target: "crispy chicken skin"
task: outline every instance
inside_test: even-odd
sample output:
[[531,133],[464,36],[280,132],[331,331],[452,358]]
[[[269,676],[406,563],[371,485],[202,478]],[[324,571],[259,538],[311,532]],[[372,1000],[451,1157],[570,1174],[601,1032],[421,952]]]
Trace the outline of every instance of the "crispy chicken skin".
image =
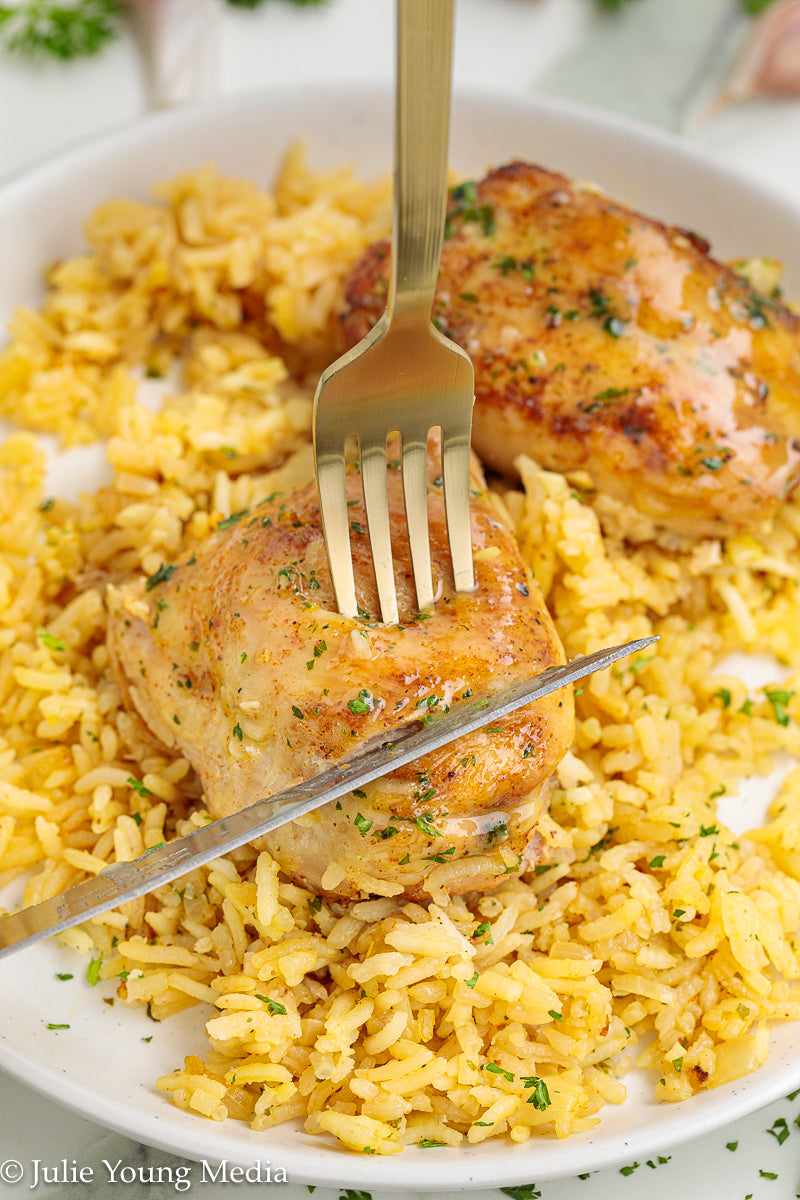
[[[449,561],[441,488],[430,473],[431,557],[443,591],[433,610],[415,617],[407,541],[396,538],[401,626],[381,625],[373,616],[378,606],[356,471],[348,479],[358,602],[364,615],[354,620],[335,611],[314,486],[266,501],[151,578],[109,589],[109,643],[114,666],[129,704],[161,742],[184,753],[199,775],[211,814],[223,817],[346,758],[381,731],[498,687],[564,661],[562,648],[541,596],[505,524],[475,476],[472,526],[478,587],[473,594],[454,595],[448,580]],[[332,897],[349,898],[367,894],[422,897],[435,881],[461,863],[460,876],[446,885],[451,892],[490,888],[499,878],[541,858],[552,826],[547,815],[547,783],[573,737],[573,694],[561,689],[496,726],[467,736],[348,797],[280,829],[263,840],[281,866],[300,882]],[[400,472],[390,471],[390,512],[395,530],[404,528]]]
[[[435,309],[438,326],[471,355],[477,376],[473,444],[485,465],[511,475],[515,457],[523,451],[551,470],[589,472],[594,487],[646,514],[655,533],[663,530],[689,537],[715,537],[764,526],[800,476],[800,321],[776,300],[758,295],[742,278],[710,257],[708,244],[692,234],[648,219],[561,175],[516,161],[452,192]],[[348,285],[342,328],[346,345],[356,343],[384,310],[389,257],[385,243],[373,246],[355,268]]]

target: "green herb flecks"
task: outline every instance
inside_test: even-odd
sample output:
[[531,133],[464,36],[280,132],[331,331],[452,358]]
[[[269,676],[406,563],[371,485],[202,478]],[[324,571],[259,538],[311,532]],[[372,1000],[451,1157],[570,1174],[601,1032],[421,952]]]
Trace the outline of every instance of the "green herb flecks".
[[419,827],[421,831],[432,837],[441,837],[442,833],[431,824],[433,818],[431,812],[428,812],[415,818],[415,824]]
[[286,1015],[287,1011],[284,1005],[264,995],[255,993],[255,997],[267,1005],[268,1011],[273,1015]]
[[515,1077],[513,1073],[503,1068],[497,1062],[491,1062],[486,1064],[484,1068],[487,1072],[500,1075],[509,1082],[514,1082]]
[[541,1200],[542,1194],[535,1183],[528,1183],[530,1184],[517,1185],[499,1189],[504,1194],[512,1198],[510,1200]]
[[248,514],[250,510],[248,509],[244,509],[233,513],[219,522],[217,528],[219,530],[223,530],[228,528],[235,524]]
[[790,715],[788,711],[788,706],[790,702],[795,695],[794,691],[783,690],[779,689],[765,689],[764,694],[771,706],[776,720],[783,728],[789,725]]
[[776,1138],[779,1144],[783,1144],[789,1137],[790,1133],[787,1122],[785,1118],[777,1118],[767,1132]]
[[537,1111],[545,1111],[551,1104],[551,1100],[545,1080],[538,1076],[524,1077],[522,1081],[525,1089],[532,1089],[532,1093],[527,1102],[533,1105]]
[[365,714],[371,712],[375,706],[375,701],[368,689],[361,689],[357,697],[348,701],[348,707],[350,712],[356,715]]
[[141,797],[144,798],[151,797],[154,793],[144,785],[145,784],[131,776],[129,776],[127,780],[128,785]]
[[453,231],[453,223],[456,218],[460,218],[463,223],[473,222],[480,225],[484,235],[489,236],[495,232],[495,224],[494,211],[491,205],[478,203],[477,185],[472,181],[467,181],[451,189],[450,194],[451,207],[448,212],[445,223],[445,237],[450,237]]
[[92,958],[87,967],[86,974],[87,982],[94,987],[100,980],[100,972],[103,961],[102,952],[98,957]]
[[162,563],[159,567],[146,581],[145,590],[149,591],[158,585],[169,580],[178,568],[177,564],[166,564]]
[[45,647],[53,651],[62,652],[66,651],[66,646],[64,642],[47,631],[40,626],[37,630],[37,637]]

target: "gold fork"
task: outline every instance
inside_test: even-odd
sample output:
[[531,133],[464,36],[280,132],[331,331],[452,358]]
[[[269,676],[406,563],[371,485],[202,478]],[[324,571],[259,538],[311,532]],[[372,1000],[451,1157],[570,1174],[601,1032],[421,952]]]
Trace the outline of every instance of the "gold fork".
[[427,515],[427,445],[430,428],[441,427],[442,467],[449,546],[456,591],[474,588],[469,506],[469,454],[474,386],[474,371],[466,353],[435,330],[431,317],[446,214],[453,0],[398,0],[394,199],[391,277],[385,314],[364,339],[324,371],[315,396],[313,421],[314,453],[324,535],[338,608],[344,615],[357,616],[345,482],[345,442],[350,435],[358,437],[368,532],[383,622],[398,622],[387,491],[387,440],[399,433],[405,510],[417,602],[420,611],[434,602]]

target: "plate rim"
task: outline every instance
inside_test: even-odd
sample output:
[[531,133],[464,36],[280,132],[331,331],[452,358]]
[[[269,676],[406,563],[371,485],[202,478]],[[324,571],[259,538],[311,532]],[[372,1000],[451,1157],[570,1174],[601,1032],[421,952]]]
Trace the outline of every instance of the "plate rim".
[[[492,1155],[481,1156],[481,1145],[425,1151],[408,1146],[390,1171],[382,1157],[359,1156],[310,1138],[307,1149],[266,1146],[264,1152],[277,1149],[294,1164],[288,1168],[290,1181],[326,1186],[351,1184],[398,1191],[422,1184],[429,1191],[453,1189],[456,1154],[464,1165],[456,1183],[459,1189],[520,1184],[532,1179],[559,1179],[616,1165],[630,1157],[651,1154],[695,1139],[777,1100],[800,1081],[800,1063],[774,1063],[766,1076],[749,1076],[699,1097],[712,1097],[715,1102],[690,1100],[669,1108],[682,1114],[660,1127],[633,1128],[623,1142],[618,1134],[604,1139],[602,1123],[591,1135],[576,1135],[562,1142],[550,1136],[515,1146],[504,1140],[502,1169],[494,1142]],[[23,201],[26,191],[38,190],[67,169],[80,170],[81,164],[99,160],[108,151],[147,142],[151,136],[195,126],[208,113],[219,117],[249,108],[273,108],[284,97],[296,96],[300,85],[284,84],[237,93],[120,122],[100,133],[72,140],[55,154],[41,155],[4,179],[0,187],[0,212]],[[522,94],[511,90],[458,87],[452,100],[455,114],[461,105],[488,105],[577,123],[586,128],[629,138],[633,144],[659,148],[767,203],[800,226],[800,205],[674,134],[631,117],[552,97]],[[63,1078],[58,1069],[29,1063],[0,1033],[0,1070],[61,1106],[131,1139],[197,1161],[222,1161],[209,1153],[208,1128],[198,1116],[189,1116],[176,1144],[174,1110],[164,1098],[164,1122],[143,1110],[131,1112],[130,1104],[94,1094],[87,1085]],[[331,96],[388,102],[389,92],[385,82],[329,82],[301,85],[305,103],[328,104]],[[252,1148],[244,1139],[223,1149],[229,1163],[251,1166],[258,1151],[253,1134]],[[554,1146],[563,1147],[562,1162],[548,1162],[543,1172],[536,1158],[550,1159]],[[759,1079],[755,1103],[748,1080]],[[54,1082],[62,1093],[54,1097]],[[87,1095],[96,1099],[87,1108]]]

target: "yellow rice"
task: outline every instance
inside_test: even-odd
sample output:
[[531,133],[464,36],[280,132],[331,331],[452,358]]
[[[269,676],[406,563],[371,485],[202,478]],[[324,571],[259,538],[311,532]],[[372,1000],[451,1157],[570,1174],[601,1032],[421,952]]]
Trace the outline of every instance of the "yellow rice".
[[[192,1004],[208,1005],[208,1046],[156,1084],[175,1104],[212,1120],[241,1119],[259,1131],[291,1119],[360,1153],[393,1154],[409,1143],[455,1145],[496,1137],[567,1136],[595,1125],[602,1105],[625,1100],[624,1076],[635,1063],[650,1070],[657,1098],[678,1101],[754,1070],[768,1055],[770,1022],[800,1016],[800,768],[790,772],[763,828],[735,837],[717,816],[716,798],[735,794],[743,777],[770,772],[776,752],[798,756],[800,637],[800,501],[785,503],[769,536],[703,542],[684,552],[624,543],[637,518],[619,505],[584,497],[581,478],[567,479],[522,460],[522,488],[497,496],[546,595],[569,656],[654,632],[658,648],[587,680],[578,690],[576,739],[558,771],[551,803],[557,846],[552,861],[484,896],[447,897],[448,866],[432,871],[429,905],[380,898],[337,909],[281,876],[269,856],[243,849],[63,936],[130,1005],[143,1005],[159,1021]],[[89,217],[86,254],[51,267],[42,309],[16,313],[0,364],[0,410],[26,429],[57,431],[66,444],[106,438],[113,481],[76,502],[46,497],[44,460],[31,433],[14,433],[0,451],[0,883],[26,873],[25,903],[34,903],[208,819],[189,764],[143,743],[107,669],[105,582],[156,568],[268,492],[309,478],[309,386],[329,356],[341,281],[363,247],[387,228],[388,185],[363,185],[347,171],[317,176],[291,151],[272,195],[206,167],[157,188],[154,204],[113,201]],[[769,649],[789,670],[770,688],[752,689],[719,666],[726,654]],[[163,374],[176,360],[181,376],[156,413],[138,399],[140,373]]]

